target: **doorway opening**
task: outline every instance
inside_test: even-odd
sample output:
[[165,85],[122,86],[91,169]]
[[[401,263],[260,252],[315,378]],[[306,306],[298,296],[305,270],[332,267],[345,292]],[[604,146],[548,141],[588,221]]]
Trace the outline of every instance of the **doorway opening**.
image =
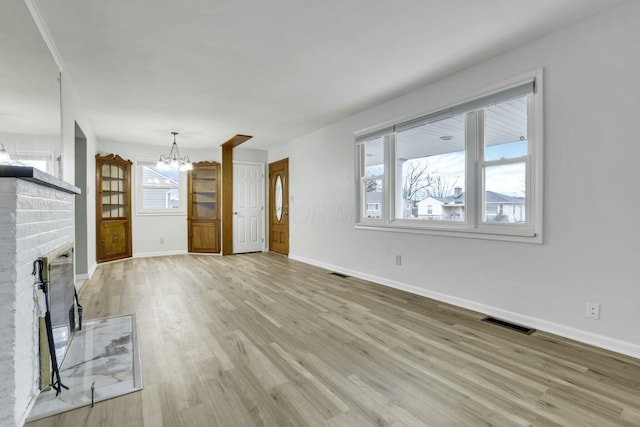
[[75,186],[81,189],[81,193],[75,196],[75,269],[76,279],[81,278],[88,278],[89,265],[88,264],[88,223],[87,200],[87,138],[76,121],[75,126],[75,147],[74,164]]

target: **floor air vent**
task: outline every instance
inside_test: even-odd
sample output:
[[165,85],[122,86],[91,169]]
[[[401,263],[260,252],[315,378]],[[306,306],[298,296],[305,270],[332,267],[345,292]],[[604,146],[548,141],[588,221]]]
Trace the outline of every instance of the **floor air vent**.
[[342,278],[349,278],[350,276],[340,273],[336,272],[332,272],[328,274],[332,275]]
[[522,333],[529,335],[536,331],[535,329],[524,326],[519,325],[506,321],[489,316],[482,319],[484,321],[490,323]]

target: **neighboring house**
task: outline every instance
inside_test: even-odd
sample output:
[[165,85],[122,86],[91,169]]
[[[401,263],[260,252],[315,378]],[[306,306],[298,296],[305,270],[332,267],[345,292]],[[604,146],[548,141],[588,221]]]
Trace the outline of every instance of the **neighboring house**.
[[365,218],[381,218],[382,208],[382,192],[378,191],[368,192],[366,194]]
[[507,223],[521,222],[525,222],[525,201],[524,197],[514,197],[495,192],[487,191],[486,196],[485,220],[488,222],[509,222]]
[[417,217],[421,219],[442,219],[443,209],[444,202],[438,198],[428,197],[417,203],[418,212]]
[[[418,218],[423,219],[464,221],[465,199],[465,195],[460,188],[456,188],[454,196],[440,197],[430,197],[418,202]],[[525,199],[522,197],[516,197],[490,191],[485,192],[486,205],[485,212],[485,221],[490,222],[502,222],[513,223],[525,221]]]
[[453,196],[439,197],[429,197],[417,203],[418,218],[422,219],[441,220],[464,220],[464,194],[460,187],[455,187]]
[[443,203],[442,215],[441,219],[444,220],[460,221],[464,221],[465,217],[465,194],[459,186],[454,189],[454,195],[445,197],[439,198]]
[[410,200],[408,201],[404,201],[403,212],[403,218],[417,218],[418,216],[418,202],[414,200]]
[[143,191],[143,204],[145,209],[154,209],[179,208],[179,184],[177,176],[172,176],[177,172],[173,171],[164,171],[151,167],[142,167]]

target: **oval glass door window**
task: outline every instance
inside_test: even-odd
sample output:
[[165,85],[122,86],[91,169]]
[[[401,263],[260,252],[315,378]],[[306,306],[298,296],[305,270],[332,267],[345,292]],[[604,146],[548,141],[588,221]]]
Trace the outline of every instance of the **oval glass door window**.
[[282,183],[281,176],[277,175],[275,183],[275,192],[274,196],[275,200],[275,213],[277,221],[281,220],[283,208],[283,200]]

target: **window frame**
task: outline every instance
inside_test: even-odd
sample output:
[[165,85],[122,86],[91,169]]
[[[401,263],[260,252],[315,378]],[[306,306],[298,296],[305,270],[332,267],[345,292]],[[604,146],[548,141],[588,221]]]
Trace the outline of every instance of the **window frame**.
[[[178,208],[144,208],[144,198],[143,200],[144,190],[143,173],[142,166],[155,166],[157,160],[153,160],[148,158],[136,158],[135,163],[134,181],[135,183],[135,203],[137,216],[183,216],[187,214],[187,171],[178,171],[178,180],[179,204]],[[166,188],[174,188],[167,185]]]
[[[379,226],[388,221],[389,215],[389,202],[387,194],[389,194],[389,175],[391,172],[387,168],[389,149],[388,147],[389,139],[392,135],[381,134],[381,132],[376,132],[356,144],[356,159],[358,159],[356,170],[358,190],[357,189],[358,196],[356,208],[360,219],[359,223]],[[367,142],[380,138],[378,137],[382,136],[384,149],[383,156],[384,167],[382,175],[376,175],[366,176],[366,154],[365,146]],[[366,195],[366,180],[381,180],[382,185],[381,192],[381,199],[378,203],[380,204],[380,218],[371,218],[365,217],[367,201],[365,197],[359,195]]]
[[[383,212],[380,219],[363,218],[364,200],[362,182],[364,171],[364,148],[356,151],[356,172],[359,184],[356,189],[357,208],[355,228],[362,229],[393,231],[407,233],[427,234],[535,243],[542,243],[543,215],[543,70],[539,69],[492,86],[448,107],[431,113],[411,117],[355,133],[356,148],[364,147],[364,143],[382,135],[385,142],[384,175],[382,201]],[[463,221],[451,221],[445,220],[431,221],[408,218],[398,218],[396,207],[397,174],[395,168],[395,142],[396,130],[415,120],[432,117],[435,122],[448,110],[465,114],[465,212]],[[484,109],[491,105],[520,97],[527,96],[527,153],[523,156],[493,160],[484,160]],[[525,168],[525,221],[521,223],[493,223],[486,221],[484,201],[485,172],[489,167],[523,163]],[[508,97],[515,88],[532,83],[533,92]],[[494,99],[498,101],[482,104],[483,100]]]
[[[394,219],[388,223],[392,226],[399,227],[421,229],[427,229],[462,230],[466,228],[465,225],[466,221],[460,221],[445,219],[440,219],[436,221],[429,221],[412,218],[403,218],[398,216],[400,215],[394,206],[390,206],[394,215],[390,217]],[[434,123],[454,117],[443,117],[441,110],[435,113],[426,115],[432,117],[427,122]],[[391,154],[389,154],[390,158],[396,159],[396,139],[394,134],[392,139],[394,144],[390,147]],[[391,166],[393,169],[393,176],[398,178],[397,166],[397,162],[393,161]],[[396,194],[393,201],[397,205],[402,199],[402,194]],[[401,186],[395,182],[388,184],[394,191]],[[465,163],[468,157],[467,153],[469,149],[465,139]],[[465,182],[468,178],[467,177],[468,164],[465,164]],[[400,128],[405,127],[401,123]],[[457,113],[455,116],[461,115]],[[407,122],[412,122],[412,119]]]
[[[57,176],[57,170],[54,151],[48,150],[6,150],[10,153],[12,161],[25,165],[30,166],[54,176]],[[38,161],[45,161],[46,169],[41,169],[33,165],[33,163]]]

